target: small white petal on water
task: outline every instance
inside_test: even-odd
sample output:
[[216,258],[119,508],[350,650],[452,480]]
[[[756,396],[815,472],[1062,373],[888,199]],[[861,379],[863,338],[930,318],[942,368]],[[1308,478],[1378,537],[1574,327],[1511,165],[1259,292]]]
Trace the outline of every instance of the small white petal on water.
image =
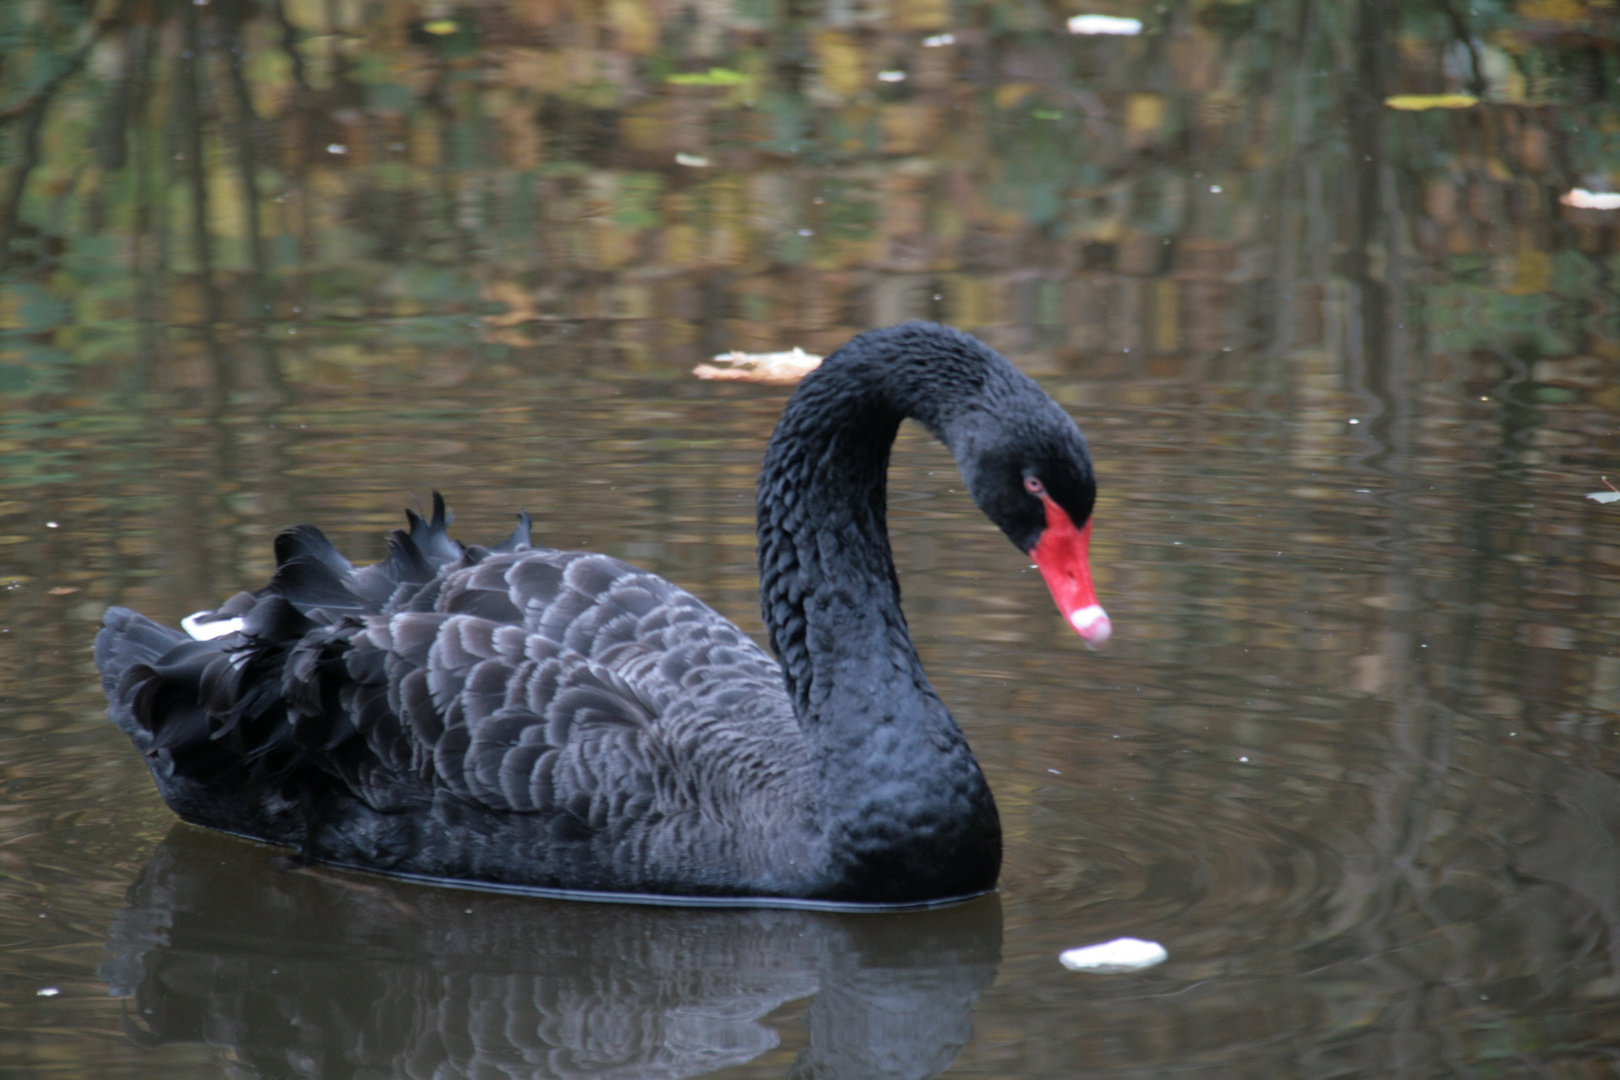
[[1137,971],[1155,966],[1168,958],[1167,950],[1159,943],[1132,938],[1121,938],[1113,941],[1067,950],[1060,954],[1059,960],[1067,970],[1095,973],[1120,973]]
[[1608,192],[1594,192],[1580,188],[1575,188],[1560,197],[1560,202],[1568,206],[1581,209],[1612,210],[1620,209],[1620,193]]
[[1142,33],[1143,24],[1140,20],[1102,15],[1090,14],[1074,16],[1067,21],[1067,27],[1070,33],[1086,35],[1114,35],[1133,36]]

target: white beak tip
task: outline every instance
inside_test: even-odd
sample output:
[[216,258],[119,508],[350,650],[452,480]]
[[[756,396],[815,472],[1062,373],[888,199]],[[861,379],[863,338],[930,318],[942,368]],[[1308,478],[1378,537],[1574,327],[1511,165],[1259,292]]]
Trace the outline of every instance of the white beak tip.
[[1075,611],[1068,616],[1068,620],[1073,628],[1080,636],[1088,648],[1095,650],[1104,646],[1111,637],[1111,622],[1105,611],[1101,606],[1093,604]]

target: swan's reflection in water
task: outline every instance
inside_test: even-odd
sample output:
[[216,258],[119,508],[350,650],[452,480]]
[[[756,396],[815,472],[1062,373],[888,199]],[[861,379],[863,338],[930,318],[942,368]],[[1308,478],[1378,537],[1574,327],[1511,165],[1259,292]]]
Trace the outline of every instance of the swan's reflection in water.
[[427,887],[323,872],[279,870],[269,850],[180,826],[159,845],[114,923],[102,975],[119,995],[133,995],[127,1027],[143,1043],[199,1042],[227,1048],[244,1075],[557,1078],[688,1078],[751,1061],[781,1042],[764,1018],[786,1002],[810,996],[808,1043],[792,1066],[792,1077],[924,1078],[948,1068],[971,1035],[970,1010],[995,973],[1001,945],[1001,911],[995,896],[941,911],[885,915],[841,915],[799,911],[670,909],[538,900]]

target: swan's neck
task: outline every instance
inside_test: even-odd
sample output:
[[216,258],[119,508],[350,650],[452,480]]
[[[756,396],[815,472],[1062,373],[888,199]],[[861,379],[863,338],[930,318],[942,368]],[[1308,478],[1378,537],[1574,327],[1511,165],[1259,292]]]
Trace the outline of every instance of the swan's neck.
[[885,524],[886,473],[890,448],[902,418],[915,417],[951,443],[952,416],[970,403],[994,355],[979,347],[941,355],[939,340],[907,341],[903,327],[858,338],[805,380],[786,409],[768,449],[760,480],[758,532],[763,615],[818,770],[817,813],[834,855],[834,881],[871,891],[887,880],[923,882],[938,895],[991,887],[999,864],[1000,842],[994,802],[962,735],[925,676],[905,622]]
[[901,421],[909,416],[942,433],[984,376],[977,356],[956,358],[966,370],[950,377],[947,360],[929,356],[909,365],[881,335],[868,334],[847,345],[806,378],[785,409],[768,448],[760,476],[757,511],[763,618],[802,723],[822,727],[865,722],[865,705],[937,706],[906,626],[886,526],[886,476],[890,450]]
[[862,726],[867,707],[917,706],[932,697],[904,618],[886,527],[886,472],[890,448],[902,415],[866,402],[842,400],[836,413],[823,412],[817,419],[829,427],[809,434],[787,453],[767,457],[767,470],[777,497],[761,500],[759,531],[763,614],[800,720],[830,736],[829,726]]

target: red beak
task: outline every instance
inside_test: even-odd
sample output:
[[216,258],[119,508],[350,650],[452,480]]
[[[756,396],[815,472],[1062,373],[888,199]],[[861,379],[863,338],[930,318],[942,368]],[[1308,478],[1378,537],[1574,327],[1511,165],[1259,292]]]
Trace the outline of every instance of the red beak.
[[1076,529],[1068,514],[1048,496],[1042,494],[1048,523],[1038,542],[1028,553],[1042,574],[1060,611],[1090,649],[1100,649],[1111,637],[1111,623],[1104,609],[1098,604],[1089,571],[1088,551],[1091,528],[1090,519],[1081,529]]

